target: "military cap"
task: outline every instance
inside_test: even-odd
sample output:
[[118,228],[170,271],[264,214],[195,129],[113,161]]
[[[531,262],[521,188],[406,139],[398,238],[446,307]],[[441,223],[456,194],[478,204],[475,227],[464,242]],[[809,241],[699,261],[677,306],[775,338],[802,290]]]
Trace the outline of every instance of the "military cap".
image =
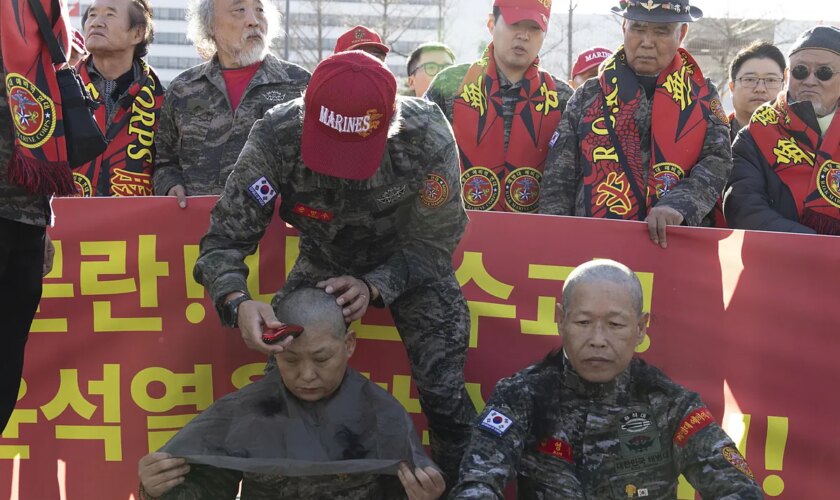
[[642,21],[659,23],[692,22],[700,19],[703,15],[702,10],[695,6],[689,5],[689,0],[621,0],[620,5],[611,9],[613,13],[630,20]]

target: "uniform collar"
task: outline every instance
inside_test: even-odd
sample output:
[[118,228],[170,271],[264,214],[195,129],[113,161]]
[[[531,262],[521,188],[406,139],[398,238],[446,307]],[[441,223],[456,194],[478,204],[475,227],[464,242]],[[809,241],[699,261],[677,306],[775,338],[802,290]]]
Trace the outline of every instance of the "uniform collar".
[[600,383],[590,382],[582,379],[572,366],[564,350],[563,353],[563,385],[577,395],[581,397],[600,400],[603,399],[614,399],[617,395],[626,393],[630,382],[630,372],[632,363],[621,373],[617,377],[610,381],[605,383]]
[[[275,82],[289,80],[289,76],[286,70],[286,66],[284,62],[269,53],[263,60],[260,66],[249,84],[249,87]],[[212,59],[207,63],[205,63],[202,69],[194,74],[190,81],[206,78],[212,82],[224,88],[223,83],[222,69],[217,55],[214,55]]]

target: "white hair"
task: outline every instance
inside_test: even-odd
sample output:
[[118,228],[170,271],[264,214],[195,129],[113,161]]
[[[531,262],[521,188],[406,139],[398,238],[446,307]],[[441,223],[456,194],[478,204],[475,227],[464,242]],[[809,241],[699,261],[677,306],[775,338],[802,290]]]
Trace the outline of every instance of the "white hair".
[[[209,60],[214,56],[218,49],[215,41],[214,30],[215,4],[217,0],[189,0],[186,17],[188,24],[187,39],[193,42],[198,53],[201,57]],[[267,22],[266,39],[266,47],[270,46],[273,40],[281,34],[280,25],[281,15],[273,0],[261,0]]]

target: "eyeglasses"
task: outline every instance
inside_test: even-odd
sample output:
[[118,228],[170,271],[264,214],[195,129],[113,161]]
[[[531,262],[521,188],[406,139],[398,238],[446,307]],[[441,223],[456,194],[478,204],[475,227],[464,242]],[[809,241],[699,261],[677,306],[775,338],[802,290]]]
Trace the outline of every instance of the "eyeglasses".
[[764,82],[766,89],[780,89],[783,83],[783,79],[778,77],[768,77],[764,78],[752,77],[742,77],[735,80],[743,87],[746,88],[756,88],[760,82]]
[[441,70],[452,65],[451,63],[447,63],[441,64],[433,62],[427,62],[417,66],[411,73],[413,76],[418,70],[423,69],[428,77],[432,77],[436,76]]
[[[831,67],[827,66],[820,66],[813,72],[817,79],[824,82],[831,80],[836,73],[835,73]],[[802,65],[798,65],[791,69],[791,75],[798,80],[806,80],[811,74],[811,70],[806,66]]]

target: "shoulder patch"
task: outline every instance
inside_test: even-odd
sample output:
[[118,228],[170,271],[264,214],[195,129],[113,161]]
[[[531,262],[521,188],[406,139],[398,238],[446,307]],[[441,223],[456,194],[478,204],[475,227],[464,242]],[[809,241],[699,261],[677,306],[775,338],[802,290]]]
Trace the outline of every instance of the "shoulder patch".
[[755,480],[755,476],[753,472],[745,459],[735,447],[731,446],[727,446],[722,449],[722,454],[726,461],[729,463],[739,471],[751,479]]
[[277,192],[267,179],[263,176],[256,180],[249,188],[249,192],[253,199],[262,207],[266,206],[269,203],[276,197]]
[[502,413],[495,409],[491,408],[479,424],[479,428],[489,432],[498,436],[503,436],[514,422]]
[[679,424],[673,440],[675,444],[684,448],[689,438],[713,422],[714,418],[709,410],[705,407],[701,407],[688,414]]
[[729,122],[728,117],[723,109],[721,102],[718,98],[713,98],[710,103],[710,109],[719,120],[728,126]]
[[430,208],[437,208],[446,202],[449,196],[449,187],[447,182],[442,176],[432,173],[427,176],[420,194],[421,203]]

